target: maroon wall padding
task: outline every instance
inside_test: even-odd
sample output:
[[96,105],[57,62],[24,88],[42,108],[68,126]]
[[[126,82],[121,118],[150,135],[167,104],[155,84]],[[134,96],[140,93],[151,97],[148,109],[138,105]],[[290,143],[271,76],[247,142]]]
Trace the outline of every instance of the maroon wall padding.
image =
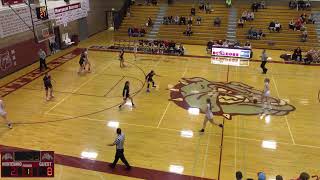
[[25,41],[2,49],[0,49],[0,78],[1,78],[16,71],[29,65],[39,60],[38,53],[38,52],[40,48],[47,52],[48,52],[47,40],[41,43],[37,43],[32,39],[30,40]]
[[24,3],[24,0],[2,0],[2,4],[4,5],[8,4],[6,5],[10,5]]

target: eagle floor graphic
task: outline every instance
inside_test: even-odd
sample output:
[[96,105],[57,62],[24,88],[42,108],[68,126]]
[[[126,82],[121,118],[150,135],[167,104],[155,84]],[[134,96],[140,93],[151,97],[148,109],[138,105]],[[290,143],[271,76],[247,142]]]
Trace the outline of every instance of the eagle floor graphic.
[[294,106],[289,104],[285,101],[274,97],[268,97],[272,108],[266,109],[264,103],[261,103],[262,91],[258,90],[253,87],[240,82],[219,82],[209,81],[200,77],[195,77],[191,78],[182,78],[177,85],[168,85],[168,89],[170,90],[170,100],[182,108],[187,109],[191,107],[195,108],[199,108],[201,113],[204,113],[206,108],[206,99],[210,97],[212,104],[212,110],[214,115],[223,116],[228,119],[231,119],[235,115],[270,115],[281,116],[286,115],[295,110]]

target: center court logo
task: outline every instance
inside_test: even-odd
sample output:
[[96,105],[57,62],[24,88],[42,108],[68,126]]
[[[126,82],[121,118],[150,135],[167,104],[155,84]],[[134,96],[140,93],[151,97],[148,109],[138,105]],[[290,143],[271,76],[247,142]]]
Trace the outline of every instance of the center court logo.
[[257,115],[262,114],[280,116],[286,115],[295,110],[295,107],[287,103],[286,101],[272,97],[270,97],[271,106],[272,108],[268,110],[264,110],[264,104],[260,101],[262,96],[262,91],[256,89],[250,86],[240,82],[230,82],[226,83],[222,82],[217,82],[209,81],[203,78],[199,77],[194,77],[192,78],[183,78],[176,86],[169,87],[170,93],[170,100],[182,108],[187,109],[190,107],[195,107],[200,109],[202,113],[205,112],[206,106],[206,99],[210,97],[212,104],[212,110],[214,114],[219,116],[223,116],[229,119],[236,115]]

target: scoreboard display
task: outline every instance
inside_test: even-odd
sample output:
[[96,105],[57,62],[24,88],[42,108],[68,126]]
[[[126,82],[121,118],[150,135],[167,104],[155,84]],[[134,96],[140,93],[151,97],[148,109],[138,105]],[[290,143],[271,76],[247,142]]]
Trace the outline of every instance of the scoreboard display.
[[6,152],[1,152],[1,177],[54,177],[54,152],[52,151],[10,151]]

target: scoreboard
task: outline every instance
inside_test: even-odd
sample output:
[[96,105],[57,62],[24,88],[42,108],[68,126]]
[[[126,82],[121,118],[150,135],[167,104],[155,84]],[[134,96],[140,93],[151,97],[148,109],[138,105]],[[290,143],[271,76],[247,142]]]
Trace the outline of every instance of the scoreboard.
[[52,151],[9,151],[5,152],[1,152],[1,177],[54,177],[54,152]]

